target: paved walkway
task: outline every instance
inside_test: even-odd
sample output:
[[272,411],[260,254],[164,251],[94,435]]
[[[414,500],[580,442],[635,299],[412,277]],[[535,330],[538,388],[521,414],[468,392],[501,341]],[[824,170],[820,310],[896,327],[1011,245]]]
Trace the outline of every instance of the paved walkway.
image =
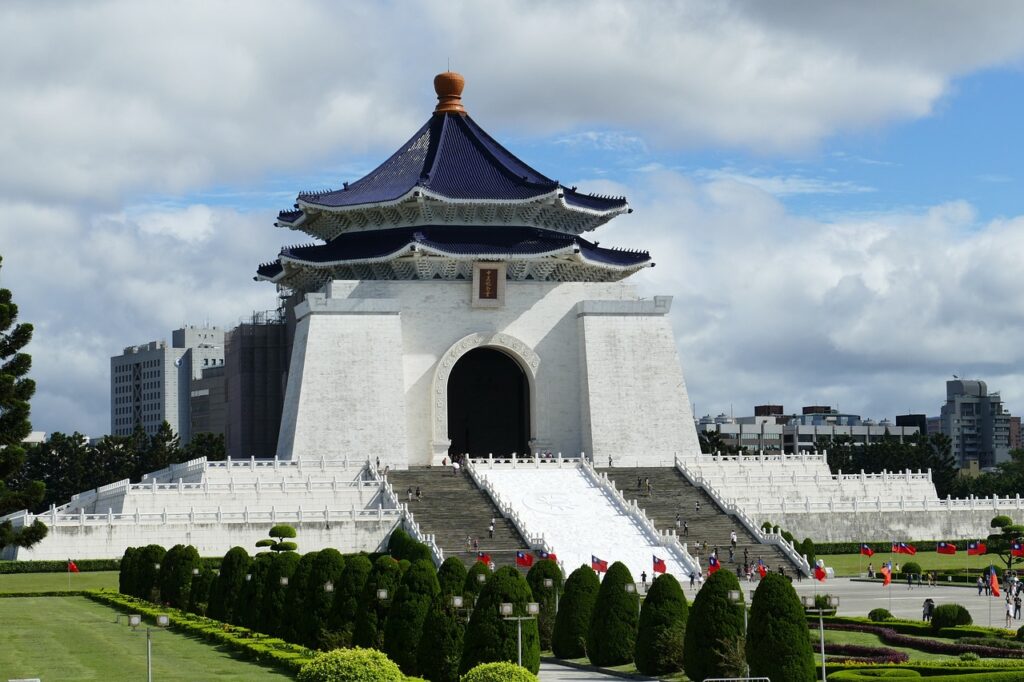
[[[570,667],[549,662],[542,661],[539,673],[539,679],[543,682],[609,682],[616,681],[621,682],[624,678]],[[655,679],[653,678],[639,678],[643,679]]]

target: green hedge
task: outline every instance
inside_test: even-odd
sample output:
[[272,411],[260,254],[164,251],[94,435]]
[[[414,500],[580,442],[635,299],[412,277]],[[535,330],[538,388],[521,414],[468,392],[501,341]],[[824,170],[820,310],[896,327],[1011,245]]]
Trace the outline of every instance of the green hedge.
[[402,682],[404,678],[397,665],[378,650],[355,647],[351,649],[339,649],[317,655],[315,659],[302,667],[297,679],[302,682]]
[[82,596],[86,596],[92,591],[86,590],[62,590],[60,591],[48,591],[26,592],[0,593],[0,598],[45,597],[59,597]]
[[[825,616],[823,620],[826,627],[831,623],[844,624],[863,624],[876,626],[881,625],[902,634],[931,638],[937,636],[955,639],[965,636],[973,636],[988,637],[992,636],[1007,637],[1012,637],[1013,633],[1002,628],[991,628],[975,625],[964,625],[942,628],[938,632],[934,631],[929,623],[919,621],[899,620],[889,620],[882,623],[875,622],[863,617],[839,616]],[[808,615],[808,623],[816,628],[818,621],[817,615]]]
[[[826,554],[859,554],[862,544],[866,544],[877,554],[889,554],[892,547],[892,541],[884,541],[882,542],[815,542],[813,546],[818,558]],[[934,552],[939,540],[916,540],[909,543],[919,552]],[[958,552],[966,552],[968,540],[951,542],[947,541],[956,546]]]
[[227,648],[241,654],[248,659],[276,666],[292,674],[298,674],[302,667],[312,659],[315,653],[307,648],[293,644],[240,627],[230,625],[211,619],[191,614],[175,609],[159,607],[141,599],[109,592],[89,591],[84,595],[93,600],[123,612],[140,614],[147,622],[155,623],[157,615],[162,614],[169,616],[171,628]]
[[527,669],[510,662],[492,662],[481,664],[470,670],[461,678],[462,682],[535,682],[539,679]]
[[932,682],[1024,682],[1024,671],[950,673],[924,677],[916,671],[909,669],[890,668],[870,670],[850,670],[837,672],[828,676],[828,681],[841,682],[873,682],[880,679],[889,680],[921,680],[926,679]]
[[[0,574],[42,573],[67,572],[67,561],[51,561],[0,561]],[[120,567],[120,559],[85,559],[74,561],[80,572],[109,571],[117,571]]]

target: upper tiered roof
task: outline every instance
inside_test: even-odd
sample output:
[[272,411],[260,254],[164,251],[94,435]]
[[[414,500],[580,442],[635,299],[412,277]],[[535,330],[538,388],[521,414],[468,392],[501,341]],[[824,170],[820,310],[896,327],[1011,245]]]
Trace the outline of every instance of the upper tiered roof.
[[652,264],[647,252],[604,249],[578,236],[629,210],[625,198],[585,194],[542,175],[498,143],[467,114],[460,100],[464,82],[460,75],[447,71],[433,79],[439,102],[431,117],[409,141],[371,173],[336,190],[299,193],[294,209],[279,213],[277,226],[300,230],[327,243],[283,249],[276,260],[261,266],[256,277],[291,289],[311,290],[331,279],[460,279],[470,273],[474,259],[508,261],[508,278],[565,281],[614,281]]

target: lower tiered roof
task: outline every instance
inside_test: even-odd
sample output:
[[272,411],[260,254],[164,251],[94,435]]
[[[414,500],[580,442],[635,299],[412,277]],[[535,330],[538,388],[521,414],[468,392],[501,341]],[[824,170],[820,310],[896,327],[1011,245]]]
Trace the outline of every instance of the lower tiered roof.
[[616,281],[652,264],[648,252],[604,248],[580,237],[532,227],[504,227],[500,229],[485,227],[428,225],[342,234],[326,244],[287,247],[281,251],[276,261],[260,266],[257,278],[292,288],[307,290],[331,279],[469,279],[473,262],[482,260],[508,262],[508,279],[563,281]]

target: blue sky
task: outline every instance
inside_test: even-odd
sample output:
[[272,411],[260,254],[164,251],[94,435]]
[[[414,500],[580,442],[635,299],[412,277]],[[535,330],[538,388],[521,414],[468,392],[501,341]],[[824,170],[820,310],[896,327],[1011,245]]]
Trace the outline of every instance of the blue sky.
[[659,266],[635,278],[641,293],[674,295],[673,321],[691,395],[699,412],[749,412],[754,403],[829,404],[877,418],[910,410],[936,414],[952,373],[986,379],[1015,413],[1024,413],[1024,291],[1017,279],[1024,252],[1024,132],[1024,6],[1014,2],[944,3],[719,2],[595,0],[581,13],[567,5],[523,0],[437,3],[221,2],[158,3],[107,0],[53,5],[17,1],[0,6],[0,91],[0,211],[1,284],[12,289],[26,319],[37,325],[32,348],[38,391],[32,412],[36,429],[104,433],[108,427],[109,358],[125,346],[168,337],[176,326],[207,320],[228,326],[276,303],[273,287],[251,281],[255,266],[307,236],[273,228],[275,212],[291,205],[298,190],[337,186],[370,170],[415,132],[433,110],[432,77],[451,59],[466,77],[465,106],[484,128],[541,172],[587,191],[626,194],[635,210],[592,235],[604,244],[650,249]]

